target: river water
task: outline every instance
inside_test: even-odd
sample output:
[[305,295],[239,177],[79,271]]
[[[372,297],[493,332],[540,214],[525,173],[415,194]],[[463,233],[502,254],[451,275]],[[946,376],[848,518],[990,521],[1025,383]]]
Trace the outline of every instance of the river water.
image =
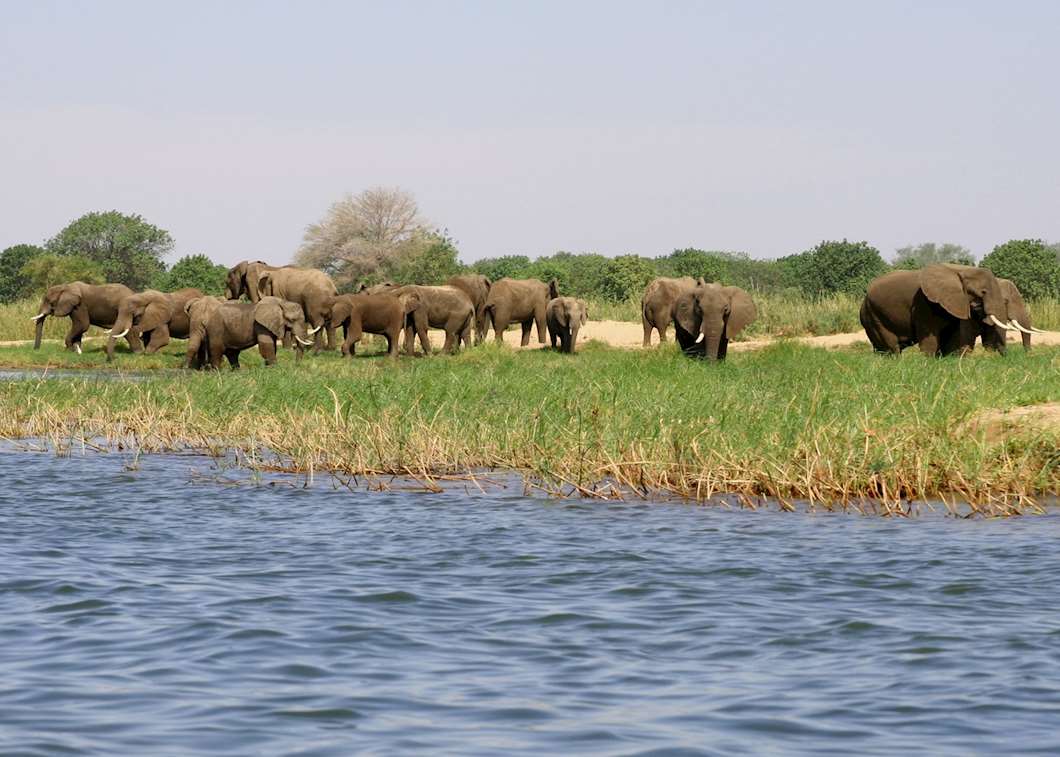
[[1060,751],[1060,516],[995,521],[930,518],[903,522],[872,517],[751,512],[678,504],[559,502],[525,496],[518,485],[481,494],[458,486],[441,494],[352,492],[320,480],[307,489],[279,480],[231,485],[202,458],[40,454],[2,450],[0,470],[0,754],[516,754],[1054,754]]

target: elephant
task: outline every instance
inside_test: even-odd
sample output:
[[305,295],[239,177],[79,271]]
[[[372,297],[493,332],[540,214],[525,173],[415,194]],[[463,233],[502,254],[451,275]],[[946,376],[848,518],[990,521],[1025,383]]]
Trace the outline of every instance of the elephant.
[[445,284],[461,289],[470,299],[475,310],[475,345],[481,344],[485,340],[487,329],[485,309],[486,302],[492,283],[488,277],[480,274],[465,274],[451,277]]
[[257,345],[266,365],[276,364],[276,343],[290,332],[296,341],[296,361],[302,357],[302,346],[310,346],[314,343],[309,340],[302,308],[296,303],[265,295],[256,303],[227,302],[216,307],[207,319],[205,328],[210,366],[216,370],[220,369],[222,358],[226,356],[233,370],[239,370],[239,353],[243,350]]
[[279,266],[273,266],[262,261],[243,261],[228,270],[225,291],[225,298],[229,300],[239,300],[245,293],[251,302],[256,302],[260,299],[259,290],[259,282],[261,272],[279,270]]
[[[72,322],[65,340],[66,349],[82,353],[81,341],[84,334],[91,326],[111,328],[117,320],[120,302],[134,293],[130,288],[121,284],[94,285],[76,281],[70,283],[52,286],[46,292],[41,302],[37,315],[32,318],[36,323],[34,349],[39,349],[46,317],[69,317]],[[137,353],[143,349],[139,334],[130,332],[126,337],[131,349]]]
[[356,344],[365,332],[382,335],[386,337],[388,357],[397,358],[400,334],[405,330],[406,316],[420,306],[419,295],[413,291],[400,295],[387,293],[369,294],[362,293],[339,295],[331,301],[328,316],[334,327],[343,327],[344,339],[341,349],[343,355],[352,357],[355,353]]
[[116,319],[110,333],[106,348],[108,362],[112,360],[116,341],[134,329],[138,334],[147,354],[153,354],[168,344],[171,338],[186,339],[189,333],[189,322],[184,307],[189,301],[204,296],[198,289],[186,288],[171,293],[149,290],[131,295],[121,301]]
[[666,332],[669,324],[673,319],[673,306],[678,297],[696,286],[696,280],[691,277],[672,278],[662,277],[653,280],[646,288],[641,301],[641,309],[643,332],[643,347],[648,348],[651,343],[651,333],[654,328],[658,331],[660,344],[666,343]]
[[707,283],[700,277],[693,288],[679,295],[673,305],[673,320],[676,338],[681,349],[686,355],[720,361],[726,357],[728,342],[757,318],[757,309],[749,294],[743,289],[733,286],[722,286],[719,282]]
[[454,354],[463,342],[465,346],[470,346],[475,312],[472,302],[462,290],[453,286],[395,285],[390,282],[362,289],[362,292],[372,294],[387,293],[398,296],[415,293],[419,305],[406,316],[405,329],[405,352],[410,355],[414,353],[414,342],[417,334],[424,353],[429,355],[431,351],[427,330],[431,328],[444,330],[446,335],[443,351]]
[[1019,330],[1001,319],[1007,318],[1005,301],[999,281],[988,269],[949,263],[931,265],[922,269],[893,271],[876,278],[870,283],[860,310],[860,320],[876,352],[897,354],[906,347],[917,344],[923,354],[934,356],[944,356],[972,349],[981,324],[1006,330]]
[[557,347],[558,340],[561,352],[568,353],[574,353],[580,327],[585,325],[588,319],[588,311],[586,301],[569,297],[558,297],[549,301],[546,312],[547,326],[553,350]]
[[557,281],[553,279],[547,284],[537,279],[521,280],[504,278],[492,284],[485,307],[486,324],[493,327],[497,344],[503,344],[503,335],[509,324],[515,322],[521,323],[522,328],[521,347],[529,345],[531,326],[536,323],[539,344],[546,344],[546,312],[549,301],[559,296]]
[[[998,278],[1005,304],[1005,313],[1001,320],[1020,331],[1025,352],[1031,348],[1031,338],[1033,333],[1045,333],[1033,327],[1028,309],[1019,290],[1011,280],[1003,278]],[[1006,342],[1006,329],[977,322],[976,326],[982,339],[984,347],[1004,353]]]
[[272,296],[299,304],[303,309],[304,318],[309,326],[308,334],[314,336],[314,354],[320,353],[322,336],[319,332],[324,329],[327,336],[327,350],[334,350],[334,327],[327,321],[326,312],[331,298],[337,295],[337,289],[329,276],[320,270],[288,267],[259,272],[258,293],[261,297]]
[[224,298],[218,297],[205,296],[196,299],[192,299],[186,302],[183,309],[188,318],[189,326],[188,342],[184,364],[185,368],[200,369],[209,364],[209,354],[206,328],[210,315],[219,307],[229,301]]

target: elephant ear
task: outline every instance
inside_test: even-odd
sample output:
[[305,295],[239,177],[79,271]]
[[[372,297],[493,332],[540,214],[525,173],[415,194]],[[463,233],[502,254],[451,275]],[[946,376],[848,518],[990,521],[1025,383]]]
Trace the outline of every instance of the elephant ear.
[[183,309],[186,315],[191,315],[191,309],[197,301],[203,298],[195,298],[190,300],[189,300],[184,304]]
[[407,292],[407,293],[400,295],[398,299],[401,304],[403,313],[406,315],[419,309],[421,302],[420,296],[414,292]]
[[726,322],[725,337],[731,340],[757,317],[757,309],[748,293],[739,287],[724,287],[725,291],[729,294],[730,304],[730,312]]
[[673,305],[673,320],[679,327],[691,335],[698,335],[702,321],[694,291],[690,290],[685,292],[678,296]]
[[552,299],[559,297],[558,281],[554,277],[548,282],[549,292],[549,298]]
[[492,282],[489,278],[485,276],[481,276],[482,281],[487,291],[491,288]]
[[588,312],[587,303],[583,300],[578,300],[578,302],[581,307],[581,313],[580,324],[585,325],[588,320]]
[[172,316],[172,311],[170,306],[163,300],[156,300],[147,305],[141,318],[140,327],[142,331],[150,331],[162,324],[169,322]]
[[301,306],[293,302],[285,300],[281,302],[281,308],[283,313],[283,317],[286,324],[293,324],[305,318],[304,312]]
[[78,283],[74,283],[65,286],[57,301],[54,310],[69,313],[81,303],[82,295],[81,285]]
[[272,276],[271,272],[266,271],[261,273],[258,278],[257,290],[260,297],[273,296],[273,289]]
[[1019,290],[1013,282],[1007,279],[999,279],[1001,290],[1007,306],[1006,318],[1017,318],[1026,313],[1026,305]]
[[945,265],[931,265],[922,270],[920,276],[921,290],[928,299],[944,308],[949,314],[958,319],[970,319],[970,299],[965,291],[963,281],[957,271]]
[[279,302],[274,299],[268,301],[262,300],[256,306],[254,312],[254,318],[256,322],[268,330],[278,338],[282,337],[284,333],[284,312],[283,308]]

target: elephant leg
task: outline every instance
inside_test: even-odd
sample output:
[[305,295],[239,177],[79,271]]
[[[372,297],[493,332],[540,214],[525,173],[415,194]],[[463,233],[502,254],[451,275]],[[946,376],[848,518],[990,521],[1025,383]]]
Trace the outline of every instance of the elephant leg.
[[[424,317],[416,322],[416,332],[418,336],[420,344],[425,356],[431,354],[432,350],[429,337],[427,319]],[[449,336],[447,332],[447,343]]]
[[510,310],[506,307],[496,307],[493,312],[492,318],[496,344],[500,345],[504,343],[504,334],[510,323]]
[[355,324],[352,320],[348,326],[344,325],[345,335],[345,339],[342,346],[342,354],[347,355],[352,357],[355,353],[356,343],[360,341],[363,336],[363,332],[359,318]]
[[533,319],[521,322],[521,335],[520,346],[524,347],[528,346],[530,340],[533,323]]
[[548,329],[551,349],[556,349],[559,341],[558,327],[556,324],[548,323]]
[[276,364],[276,355],[277,351],[276,347],[277,341],[275,337],[269,333],[259,333],[257,341],[259,352],[266,365],[270,366]]
[[163,324],[152,330],[149,344],[145,350],[146,354],[154,354],[171,342],[171,335],[167,324]]
[[232,370],[239,370],[240,367],[239,362],[239,356],[240,350],[234,349],[225,349],[224,353],[230,365]]
[[659,336],[660,345],[667,343],[667,336],[668,322],[664,321],[661,323],[657,324],[655,328],[658,332]]
[[445,330],[445,339],[443,348],[443,352],[447,354],[452,354],[456,352],[459,339],[457,332],[452,326],[448,326]]
[[87,312],[82,307],[78,307],[70,314],[71,324],[70,329],[66,338],[66,349],[75,351],[80,354],[82,352],[81,343],[83,335],[88,329],[90,325]]
[[727,352],[727,348],[729,341],[729,339],[722,337],[719,342],[719,346],[718,350],[717,359],[720,360],[725,359]]
[[654,327],[646,320],[648,319],[642,317],[643,337],[643,342],[642,346],[645,348],[649,347],[651,343],[651,333]]
[[939,337],[934,334],[930,334],[921,338],[919,342],[919,348],[923,354],[931,356],[936,356],[940,354]]
[[542,303],[535,309],[534,316],[539,344],[543,345],[547,343],[546,336],[546,305]]

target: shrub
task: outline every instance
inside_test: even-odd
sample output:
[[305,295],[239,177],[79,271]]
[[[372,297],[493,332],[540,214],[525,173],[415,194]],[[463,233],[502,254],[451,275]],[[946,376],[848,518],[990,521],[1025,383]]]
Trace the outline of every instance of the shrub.
[[44,245],[46,250],[54,256],[79,256],[97,263],[107,281],[125,284],[136,291],[145,288],[166,270],[162,258],[172,250],[173,241],[168,232],[147,222],[139,215],[125,215],[116,211],[88,213],[72,222]]
[[23,272],[23,267],[32,259],[44,253],[44,249],[36,245],[20,244],[5,249],[0,255],[0,302],[12,302],[26,295],[30,286],[30,280]]
[[996,276],[1009,279],[1014,282],[1025,298],[1032,299],[1060,296],[1060,251],[1057,246],[1049,246],[1039,239],[1026,239],[1022,240],[1011,240],[994,248],[982,261],[979,265],[992,271]]
[[198,254],[183,257],[175,263],[171,269],[157,277],[153,285],[156,289],[169,292],[184,288],[195,288],[207,295],[222,295],[226,284],[227,267],[213,262],[206,255]]
[[808,296],[817,297],[838,293],[862,295],[872,279],[886,272],[888,268],[877,249],[864,242],[850,242],[845,239],[841,241],[823,241],[814,248],[803,253],[782,258],[777,261],[786,285],[796,287]]
[[602,298],[611,302],[620,302],[632,299],[640,296],[647,285],[658,273],[652,261],[633,254],[627,254],[615,258],[609,262],[602,280],[600,294]]
[[32,258],[21,269],[22,274],[27,280],[27,295],[39,296],[51,286],[74,281],[81,281],[87,283],[100,284],[106,281],[102,268],[97,262],[78,255],[66,255],[42,254]]

